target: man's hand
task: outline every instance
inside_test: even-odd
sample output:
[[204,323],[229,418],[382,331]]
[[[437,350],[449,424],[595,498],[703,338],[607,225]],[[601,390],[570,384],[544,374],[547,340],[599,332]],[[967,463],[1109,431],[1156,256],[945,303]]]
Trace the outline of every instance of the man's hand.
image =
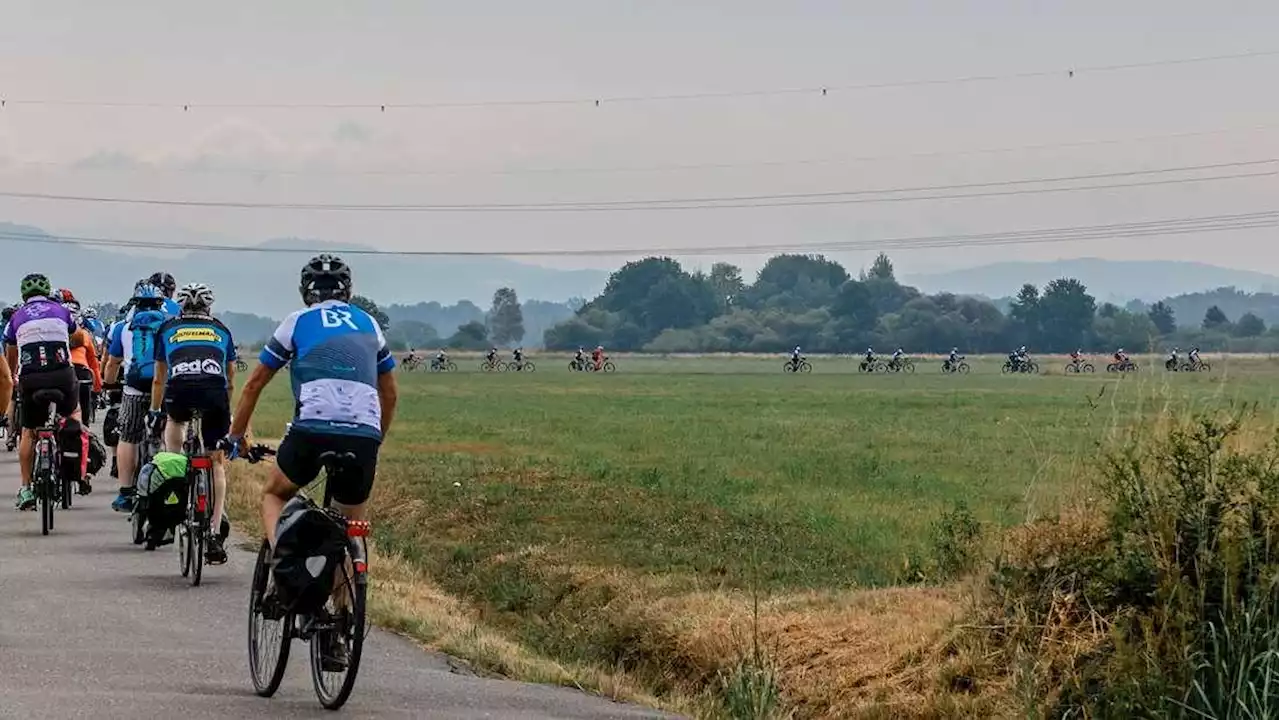
[[164,415],[162,411],[158,410],[149,411],[145,421],[145,425],[148,432],[153,435],[158,435],[159,431],[164,419]]

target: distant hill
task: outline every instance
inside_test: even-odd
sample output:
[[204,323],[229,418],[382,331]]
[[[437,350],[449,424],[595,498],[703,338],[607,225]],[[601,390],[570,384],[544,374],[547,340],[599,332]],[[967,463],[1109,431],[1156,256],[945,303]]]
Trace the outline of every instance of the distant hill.
[[1108,301],[1120,304],[1134,299],[1150,302],[1175,295],[1205,291],[1231,286],[1247,292],[1280,292],[1280,278],[1266,273],[1230,269],[1201,263],[1174,261],[1116,261],[1092,258],[1047,262],[1005,262],[934,274],[903,275],[900,281],[930,293],[943,291],[999,298],[1014,295],[1022,284],[1029,282],[1041,287],[1054,279],[1072,277],[1080,280],[1099,301]]
[[[88,246],[32,242],[11,239],[15,234],[43,236],[39,228],[0,223],[0,256],[9,260],[0,264],[0,289],[13,288],[2,295],[14,295],[22,275],[37,270],[48,273],[55,285],[72,287],[83,300],[121,301],[129,293],[135,280],[163,268],[173,273],[180,283],[195,280],[208,283],[216,292],[219,311],[239,311],[279,318],[298,307],[297,283],[300,266],[311,253],[349,249],[368,249],[355,243],[330,243],[291,238],[271,240],[253,247],[278,250],[274,252],[195,250],[181,257],[150,260],[135,254]],[[513,286],[522,300],[536,299],[562,301],[575,296],[592,297],[603,288],[608,273],[592,270],[559,270],[498,258],[453,258],[347,254],[345,258],[354,268],[357,291],[384,306],[434,300],[452,303],[465,298],[486,309],[496,288]]]
[[[1280,321],[1280,296],[1272,293],[1244,293],[1230,286],[1209,291],[1184,294],[1166,298],[1162,300],[1174,311],[1175,320],[1179,327],[1200,328],[1206,312],[1211,306],[1217,306],[1231,322],[1237,322],[1244,313],[1251,313],[1262,319],[1268,327],[1275,327]],[[1136,308],[1132,303],[1130,309],[1146,310],[1150,303],[1138,303]]]

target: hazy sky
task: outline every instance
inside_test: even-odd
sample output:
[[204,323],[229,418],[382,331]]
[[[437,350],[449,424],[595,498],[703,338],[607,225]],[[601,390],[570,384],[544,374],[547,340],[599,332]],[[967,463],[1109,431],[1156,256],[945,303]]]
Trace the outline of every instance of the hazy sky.
[[[1218,3],[1179,0],[1051,3],[1005,2],[605,2],[229,2],[1,0],[0,5],[0,98],[170,104],[162,109],[8,103],[0,112],[0,191],[294,203],[508,203],[809,192],[978,182],[1276,158],[1277,57],[1067,75],[1065,69],[1276,49],[1275,1]],[[280,236],[314,237],[386,248],[559,248],[751,245],[1013,230],[1276,210],[1277,184],[1273,177],[1134,189],[903,203],[675,212],[428,214],[215,209],[81,204],[0,198],[0,218],[67,234],[242,244]],[[901,271],[944,269],[996,260],[1077,257],[1185,259],[1276,272],[1277,232],[1264,229],[1202,236],[892,252]],[[717,100],[427,109],[314,109],[202,108],[199,104],[430,103],[669,94],[846,85],[1063,69],[1050,77]],[[960,151],[1128,138],[1130,142],[978,154]],[[554,265],[614,267],[621,258],[566,258]],[[855,268],[869,262],[869,252],[833,255]],[[696,169],[635,170],[669,165],[703,165]],[[750,270],[762,257],[737,257]]]

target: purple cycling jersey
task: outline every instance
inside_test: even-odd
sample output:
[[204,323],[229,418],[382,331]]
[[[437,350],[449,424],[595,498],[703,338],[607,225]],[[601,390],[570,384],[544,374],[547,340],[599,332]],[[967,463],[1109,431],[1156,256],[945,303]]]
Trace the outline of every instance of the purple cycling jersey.
[[5,331],[4,344],[17,346],[19,356],[19,372],[23,374],[29,373],[62,370],[70,367],[69,335],[76,327],[69,311],[59,303],[36,295],[15,311]]

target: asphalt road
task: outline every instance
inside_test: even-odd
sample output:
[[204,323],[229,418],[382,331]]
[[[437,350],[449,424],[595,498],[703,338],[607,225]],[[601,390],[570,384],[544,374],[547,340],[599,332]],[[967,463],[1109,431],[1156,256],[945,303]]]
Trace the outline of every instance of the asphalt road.
[[[0,718],[43,720],[174,717],[190,720],[263,717],[290,718],[334,716],[320,707],[311,687],[306,647],[296,642],[283,686],[271,700],[254,696],[247,666],[246,607],[254,556],[228,543],[231,559],[225,566],[206,567],[202,586],[194,589],[179,575],[175,548],[167,546],[150,553],[131,544],[126,516],[109,510],[115,481],[99,478],[92,496],[75,498],[74,508],[56,515],[53,533],[41,537],[38,513],[14,511],[12,501],[20,482],[16,455],[0,450],[0,659]],[[659,718],[658,713],[566,689],[478,677],[458,670],[447,656],[430,653],[395,635],[374,630],[368,637],[355,691],[341,713],[355,718]]]

